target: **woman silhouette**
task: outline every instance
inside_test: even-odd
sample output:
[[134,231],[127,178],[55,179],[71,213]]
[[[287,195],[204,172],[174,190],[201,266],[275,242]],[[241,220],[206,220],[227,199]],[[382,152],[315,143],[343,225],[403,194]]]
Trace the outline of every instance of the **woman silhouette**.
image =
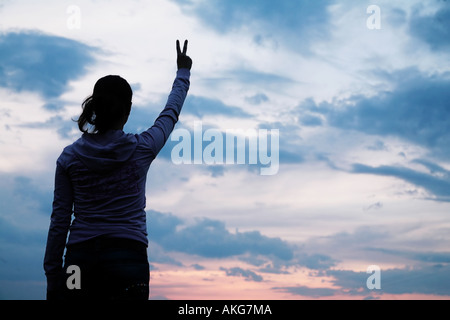
[[[119,76],[111,75],[99,79],[94,87],[93,94],[82,103],[83,110],[78,120],[78,125],[83,134],[81,138],[65,148],[57,160],[56,167],[53,206],[44,261],[44,268],[47,279],[47,299],[149,299],[149,265],[147,257],[146,205],[145,194],[146,178],[150,165],[164,145],[175,126],[190,85],[190,71],[193,61],[186,55],[187,39],[181,52],[179,41],[176,42],[178,71],[167,104],[153,125],[142,134],[125,134],[123,128],[131,111],[132,99],[132,90],[127,81]],[[77,271],[72,280],[71,270]],[[63,254],[66,247],[66,253],[63,266]]]

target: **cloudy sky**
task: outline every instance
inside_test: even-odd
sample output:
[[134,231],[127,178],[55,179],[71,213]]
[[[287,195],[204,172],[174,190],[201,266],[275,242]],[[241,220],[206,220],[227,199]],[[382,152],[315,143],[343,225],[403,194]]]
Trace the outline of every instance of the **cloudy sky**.
[[[55,163],[63,148],[81,136],[73,120],[81,112],[81,103],[91,92],[96,79],[108,74],[119,74],[131,83],[134,91],[133,109],[125,130],[137,134],[151,125],[167,99],[176,70],[175,39],[189,39],[188,53],[193,59],[191,88],[176,129],[194,133],[196,123],[223,133],[234,130],[279,130],[279,148],[270,150],[280,155],[277,174],[261,175],[262,164],[174,164],[172,153],[178,142],[170,140],[150,168],[147,189],[147,205],[151,272],[150,299],[449,299],[450,292],[450,2],[442,0],[348,1],[237,0],[67,1],[2,0],[0,6],[0,299],[45,299],[46,284],[42,263],[51,209]],[[378,266],[381,289],[367,288],[370,265]]]

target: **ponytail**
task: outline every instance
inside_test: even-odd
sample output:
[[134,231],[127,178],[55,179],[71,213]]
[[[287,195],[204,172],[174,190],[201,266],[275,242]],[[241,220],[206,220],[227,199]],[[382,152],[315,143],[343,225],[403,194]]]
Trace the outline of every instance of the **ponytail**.
[[[95,103],[93,97],[94,96],[89,96],[89,97],[85,99],[82,105],[83,110],[78,120],[77,119],[78,125],[78,126],[81,132],[85,133],[89,132],[89,125],[95,127],[95,109],[94,105]],[[96,131],[95,128],[94,131]]]

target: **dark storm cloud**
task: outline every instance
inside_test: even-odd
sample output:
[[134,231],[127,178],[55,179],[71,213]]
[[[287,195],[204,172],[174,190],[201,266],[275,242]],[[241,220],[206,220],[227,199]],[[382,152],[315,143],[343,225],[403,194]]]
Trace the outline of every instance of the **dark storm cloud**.
[[[20,32],[0,33],[0,86],[14,90],[18,92],[27,91],[37,92],[46,98],[54,98],[60,96],[65,90],[68,83],[73,80],[85,74],[87,67],[95,61],[93,54],[98,50],[74,40],[50,35],[35,31],[22,31]],[[56,108],[53,104],[50,108]]]
[[410,20],[409,29],[411,35],[423,41],[429,45],[432,50],[441,51],[448,50],[450,47],[450,2],[443,0],[445,1],[433,1],[440,3],[441,7],[433,14],[422,14],[420,9],[423,7],[416,8],[412,13],[412,16]]
[[192,225],[183,225],[181,220],[172,215],[158,213],[154,211],[149,211],[150,219],[149,230],[150,238],[169,251],[175,251],[198,255],[211,258],[222,258],[240,255],[247,253],[252,253],[267,256],[272,256],[282,260],[289,260],[293,258],[293,248],[286,242],[278,238],[272,238],[262,235],[259,231],[230,233],[225,227],[224,223],[217,220],[201,219]]

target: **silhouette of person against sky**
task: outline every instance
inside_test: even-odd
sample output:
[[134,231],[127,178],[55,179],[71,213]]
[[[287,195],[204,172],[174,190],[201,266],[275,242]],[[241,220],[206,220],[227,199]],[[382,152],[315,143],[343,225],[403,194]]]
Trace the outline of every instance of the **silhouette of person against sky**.
[[[57,160],[56,167],[53,205],[44,260],[44,269],[47,279],[47,299],[149,299],[149,266],[147,254],[148,243],[146,226],[145,197],[146,178],[150,165],[164,145],[177,122],[190,85],[190,71],[193,61],[186,55],[188,42],[185,40],[182,52],[178,39],[176,45],[178,71],[165,107],[151,127],[140,134],[129,134],[124,132],[123,128],[128,119],[132,104],[132,89],[126,80],[116,75],[109,75],[97,80],[92,93],[82,104],[83,110],[78,120],[78,127],[83,133],[80,139],[65,148]],[[77,266],[79,270],[80,288],[68,288],[67,281],[71,273],[66,269],[71,266]],[[66,252],[63,265],[63,257],[65,248]]]

